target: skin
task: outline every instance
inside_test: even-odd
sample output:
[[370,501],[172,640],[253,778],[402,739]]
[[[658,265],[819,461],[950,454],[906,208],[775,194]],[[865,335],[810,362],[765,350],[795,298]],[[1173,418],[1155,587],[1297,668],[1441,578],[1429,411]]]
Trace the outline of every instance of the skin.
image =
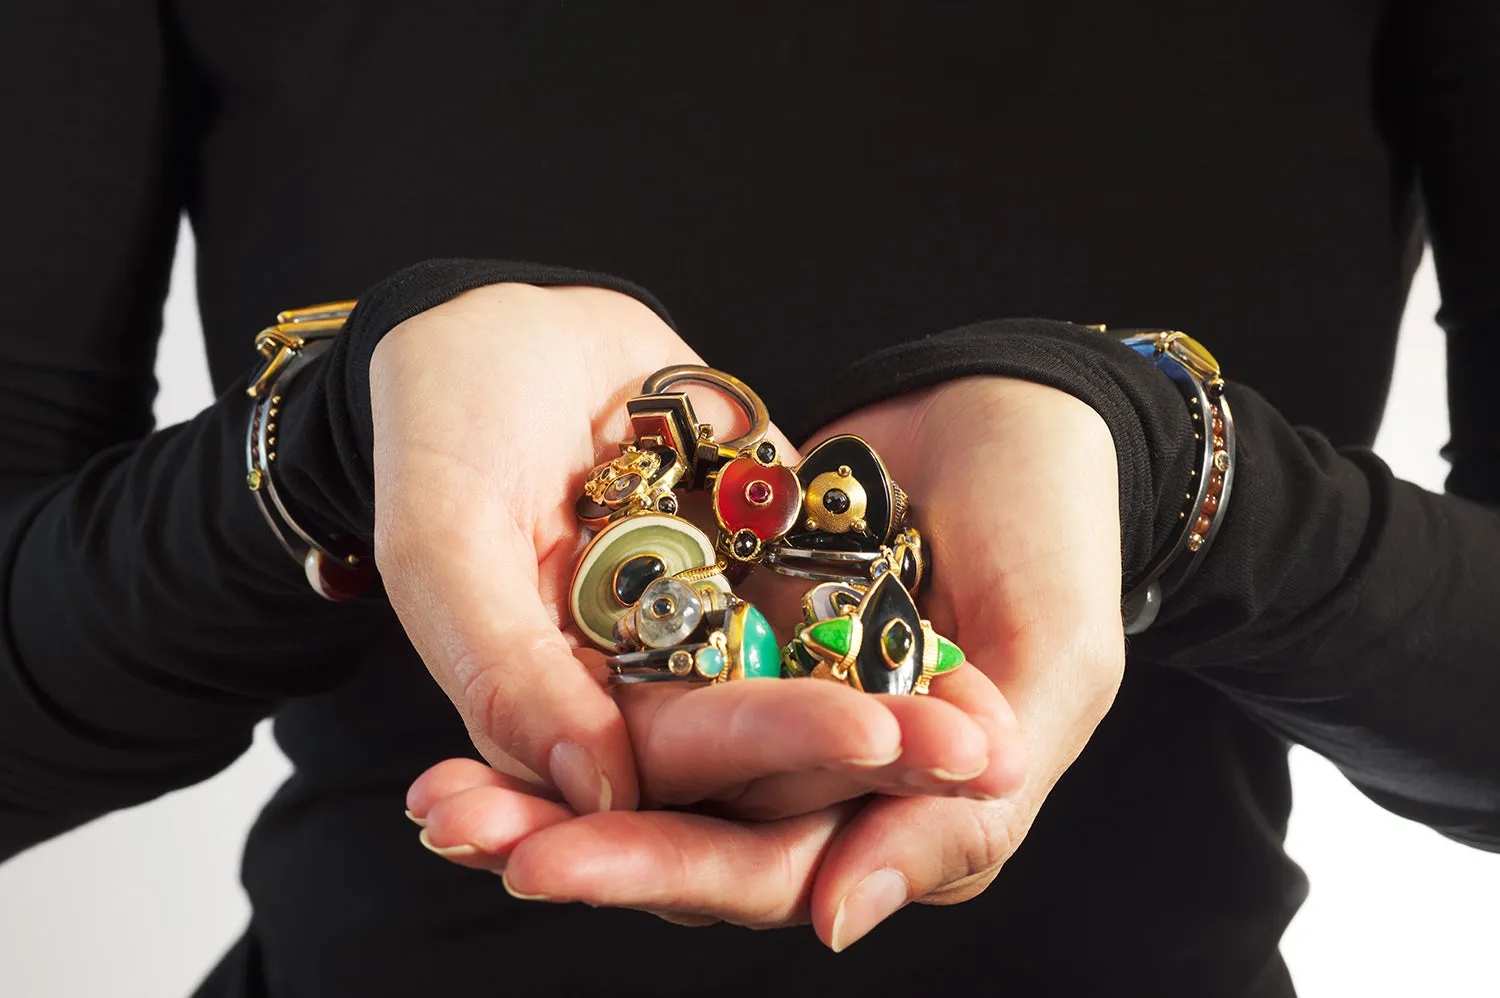
[[[871,793],[995,799],[1015,789],[1023,779],[1021,731],[1004,696],[975,672],[940,696],[921,698],[870,697],[838,685],[750,681],[705,688],[638,689],[615,698],[603,684],[602,654],[582,647],[568,624],[567,595],[574,563],[586,540],[572,509],[588,469],[615,453],[628,432],[623,405],[648,373],[668,364],[702,362],[653,312],[629,297],[598,289],[495,285],[470,292],[401,324],[381,341],[371,365],[375,441],[376,557],[392,604],[432,676],[454,703],[482,757],[494,768],[476,766],[492,790],[511,793],[529,816],[573,815],[707,801],[721,815],[767,819],[815,811]],[[698,409],[726,438],[736,433],[734,409],[710,392]],[[499,848],[504,830],[534,827],[503,814],[481,840]],[[418,794],[412,811],[428,817],[435,804]],[[458,842],[448,822],[433,820],[433,832]],[[772,436],[789,462],[796,452],[778,433]]]
[[[989,793],[916,793],[907,771],[899,788],[872,785],[891,767],[796,766],[800,751],[781,761],[790,767],[746,781],[724,754],[701,758],[659,785],[656,769],[674,762],[648,750],[660,734],[633,731],[641,719],[661,722],[661,710],[637,715],[635,697],[620,697],[620,708],[635,744],[648,746],[637,768],[647,786],[673,785],[665,800],[685,803],[689,786],[714,808],[582,813],[520,781],[472,761],[451,760],[433,767],[413,784],[406,802],[427,846],[455,863],[501,873],[511,894],[540,902],[580,902],[645,909],[686,925],[722,920],[757,928],[810,922],[826,945],[841,951],[908,902],[951,905],[984,891],[1024,838],[1052,786],[1078,755],[1112,703],[1123,671],[1117,478],[1113,442],[1101,419],[1083,403],[1053,389],[1007,379],[974,377],[854,412],[813,438],[852,431],[871,441],[918,504],[917,520],[937,568],[921,603],[937,628],[964,647],[972,665],[933,683],[933,698],[863,698],[898,718],[903,762],[918,754],[930,774],[940,749],[955,749],[953,723],[965,714],[989,741]],[[712,712],[710,696],[756,698],[774,686],[816,698],[838,685],[807,680],[749,682],[680,694],[673,711]],[[754,722],[796,740],[815,736],[764,717]],[[925,713],[927,705],[948,707],[948,716]]]

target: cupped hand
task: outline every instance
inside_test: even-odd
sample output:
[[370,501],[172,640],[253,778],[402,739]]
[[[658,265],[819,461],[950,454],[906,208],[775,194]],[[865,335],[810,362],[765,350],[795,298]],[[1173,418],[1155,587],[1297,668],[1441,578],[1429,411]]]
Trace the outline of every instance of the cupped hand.
[[933,558],[934,576],[922,602],[935,627],[961,644],[975,668],[933,681],[933,690],[962,703],[998,694],[1013,712],[1029,760],[1019,790],[999,800],[879,796],[760,824],[677,812],[575,816],[568,808],[538,799],[496,773],[452,765],[431,770],[413,787],[409,800],[433,848],[458,850],[453,861],[505,872],[507,887],[520,897],[651,909],[686,923],[717,920],[760,926],[812,921],[823,941],[840,950],[909,902],[944,904],[967,900],[985,889],[1024,838],[1052,786],[1082,750],[1119,689],[1124,659],[1116,463],[1112,439],[1098,415],[1079,401],[1052,389],[1007,379],[980,378],[958,381],[857,412],[819,435],[856,432],[874,445],[917,504],[917,520]]
[[[649,373],[668,365],[701,361],[661,319],[633,298],[600,289],[495,285],[471,291],[402,323],[381,340],[371,365],[376,501],[376,559],[392,604],[430,672],[455,704],[481,756],[539,794],[557,793],[577,813],[714,799],[766,814],[786,811],[783,798],[804,811],[875,789],[992,796],[1015,782],[1003,762],[1005,739],[991,738],[993,703],[966,709],[935,699],[925,704],[884,702],[832,685],[797,690],[775,681],[750,681],[707,688],[638,690],[614,700],[603,686],[602,657],[569,636],[568,589],[577,555],[586,539],[572,509],[584,476],[628,435],[623,404]],[[733,409],[710,396],[700,402],[699,413],[730,437]],[[773,435],[784,455],[795,455],[785,440]]]

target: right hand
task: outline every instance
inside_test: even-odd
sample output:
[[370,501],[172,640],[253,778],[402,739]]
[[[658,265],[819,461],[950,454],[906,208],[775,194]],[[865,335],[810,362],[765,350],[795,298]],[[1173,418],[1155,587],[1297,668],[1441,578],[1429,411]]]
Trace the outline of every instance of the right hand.
[[[828,682],[740,682],[708,687],[634,691],[616,701],[603,684],[602,658],[569,637],[568,587],[585,536],[572,511],[584,474],[629,435],[623,405],[649,373],[666,365],[702,362],[662,320],[638,301],[610,290],[501,284],[476,289],[403,322],[380,341],[371,363],[376,508],[375,557],[393,607],[430,672],[458,709],[479,752],[495,769],[550,784],[577,813],[714,799],[754,798],[759,817],[785,810],[804,811],[869,791],[993,796],[1013,788],[1020,749],[1013,725],[994,724],[1006,705],[987,705],[978,718],[933,696],[889,706],[883,700]],[[697,402],[701,416],[732,436],[730,404],[707,395]],[[795,451],[773,428],[773,438],[790,464]]]

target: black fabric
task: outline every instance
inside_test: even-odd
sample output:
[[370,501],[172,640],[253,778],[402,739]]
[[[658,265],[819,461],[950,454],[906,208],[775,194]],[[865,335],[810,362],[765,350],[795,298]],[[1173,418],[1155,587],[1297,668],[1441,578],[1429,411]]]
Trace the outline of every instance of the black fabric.
[[329,351],[320,377],[288,407],[286,424],[300,429],[284,443],[278,477],[297,503],[298,515],[359,538],[370,550],[374,531],[373,440],[369,372],[370,361],[382,336],[404,320],[473,288],[504,282],[543,286],[588,285],[619,291],[643,301],[670,323],[666,310],[644,289],[611,275],[525,262],[470,260],[430,260],[414,264],[367,290]]
[[[1489,0],[1267,0],[1241,8],[1151,2],[718,4],[292,2],[132,5],[66,0],[13,12],[1,72],[0,133],[25,152],[2,161],[6,362],[0,386],[0,856],[99,814],[204,778],[242,752],[254,721],[271,713],[296,772],[252,830],[243,870],[255,915],[245,938],[202,995],[567,993],[882,994],[991,985],[997,993],[1287,996],[1292,988],[1275,947],[1306,886],[1281,847],[1290,802],[1284,739],[1323,751],[1380,803],[1470,843],[1500,846],[1496,707],[1500,700],[1500,523],[1500,430],[1483,405],[1500,367],[1497,12]],[[1009,315],[1188,329],[1212,348],[1231,376],[1243,461],[1221,534],[1197,578],[1132,649],[1119,701],[990,892],[962,907],[905,910],[890,929],[835,959],[806,931],[685,930],[633,913],[527,905],[422,851],[399,810],[406,783],[435,758],[468,750],[463,730],[378,597],[339,607],[314,597],[266,530],[242,481],[249,339],[278,309],[370,291],[341,341],[287,407],[281,472],[296,504],[359,534],[371,523],[367,359],[380,335],[401,319],[464,289],[498,280],[586,282],[659,297],[698,352],[754,384],[784,427],[806,434],[840,411],[947,377],[986,372],[1030,377],[1075,393],[1101,411],[1120,449],[1126,575],[1158,545],[1192,451],[1176,393],[1145,361],[1077,327]],[[1366,450],[1380,421],[1400,312],[1422,233],[1421,199],[1438,258],[1451,351],[1453,496],[1435,496],[1399,482]],[[181,209],[198,237],[199,296],[218,403],[188,423],[148,434],[157,316]]]

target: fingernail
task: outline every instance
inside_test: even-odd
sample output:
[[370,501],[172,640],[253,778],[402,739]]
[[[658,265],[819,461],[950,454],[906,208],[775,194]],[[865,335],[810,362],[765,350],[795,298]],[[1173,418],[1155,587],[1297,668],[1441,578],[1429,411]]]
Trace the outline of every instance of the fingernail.
[[571,742],[560,742],[553,748],[549,758],[549,773],[553,783],[570,803],[578,804],[595,801],[597,811],[609,811],[612,804],[612,786],[595,760],[582,746]]
[[932,768],[926,771],[931,777],[942,782],[955,783],[967,782],[983,775],[988,768],[988,760],[983,760],[977,769],[967,774],[956,773],[942,768]]
[[902,778],[903,784],[925,793],[952,794],[968,796],[968,789],[960,785],[983,775],[984,769],[969,775],[963,775],[939,768],[930,768],[922,770],[916,770],[905,773]]
[[839,760],[841,765],[853,768],[864,769],[880,768],[891,765],[900,759],[903,753],[903,747],[898,745],[890,756],[885,758],[851,758]]
[[474,845],[465,843],[444,847],[437,846],[430,840],[427,827],[423,827],[419,835],[419,842],[427,849],[437,855],[444,857],[453,857],[474,855],[478,853],[478,849]]
[[418,816],[409,809],[405,809],[404,813],[407,819],[420,827],[426,828],[426,820]]
[[994,795],[983,792],[973,788],[965,787],[958,791],[959,796],[970,799],[982,802],[995,802],[1003,799],[1003,795]]
[[548,896],[539,894],[525,894],[515,889],[509,879],[507,872],[502,872],[501,875],[503,885],[506,891],[512,896],[518,899],[526,901],[546,901],[551,899]]
[[882,921],[906,904],[909,897],[909,886],[904,876],[894,868],[883,868],[868,875],[843,899],[835,915],[831,936],[833,952],[838,953],[861,938]]

